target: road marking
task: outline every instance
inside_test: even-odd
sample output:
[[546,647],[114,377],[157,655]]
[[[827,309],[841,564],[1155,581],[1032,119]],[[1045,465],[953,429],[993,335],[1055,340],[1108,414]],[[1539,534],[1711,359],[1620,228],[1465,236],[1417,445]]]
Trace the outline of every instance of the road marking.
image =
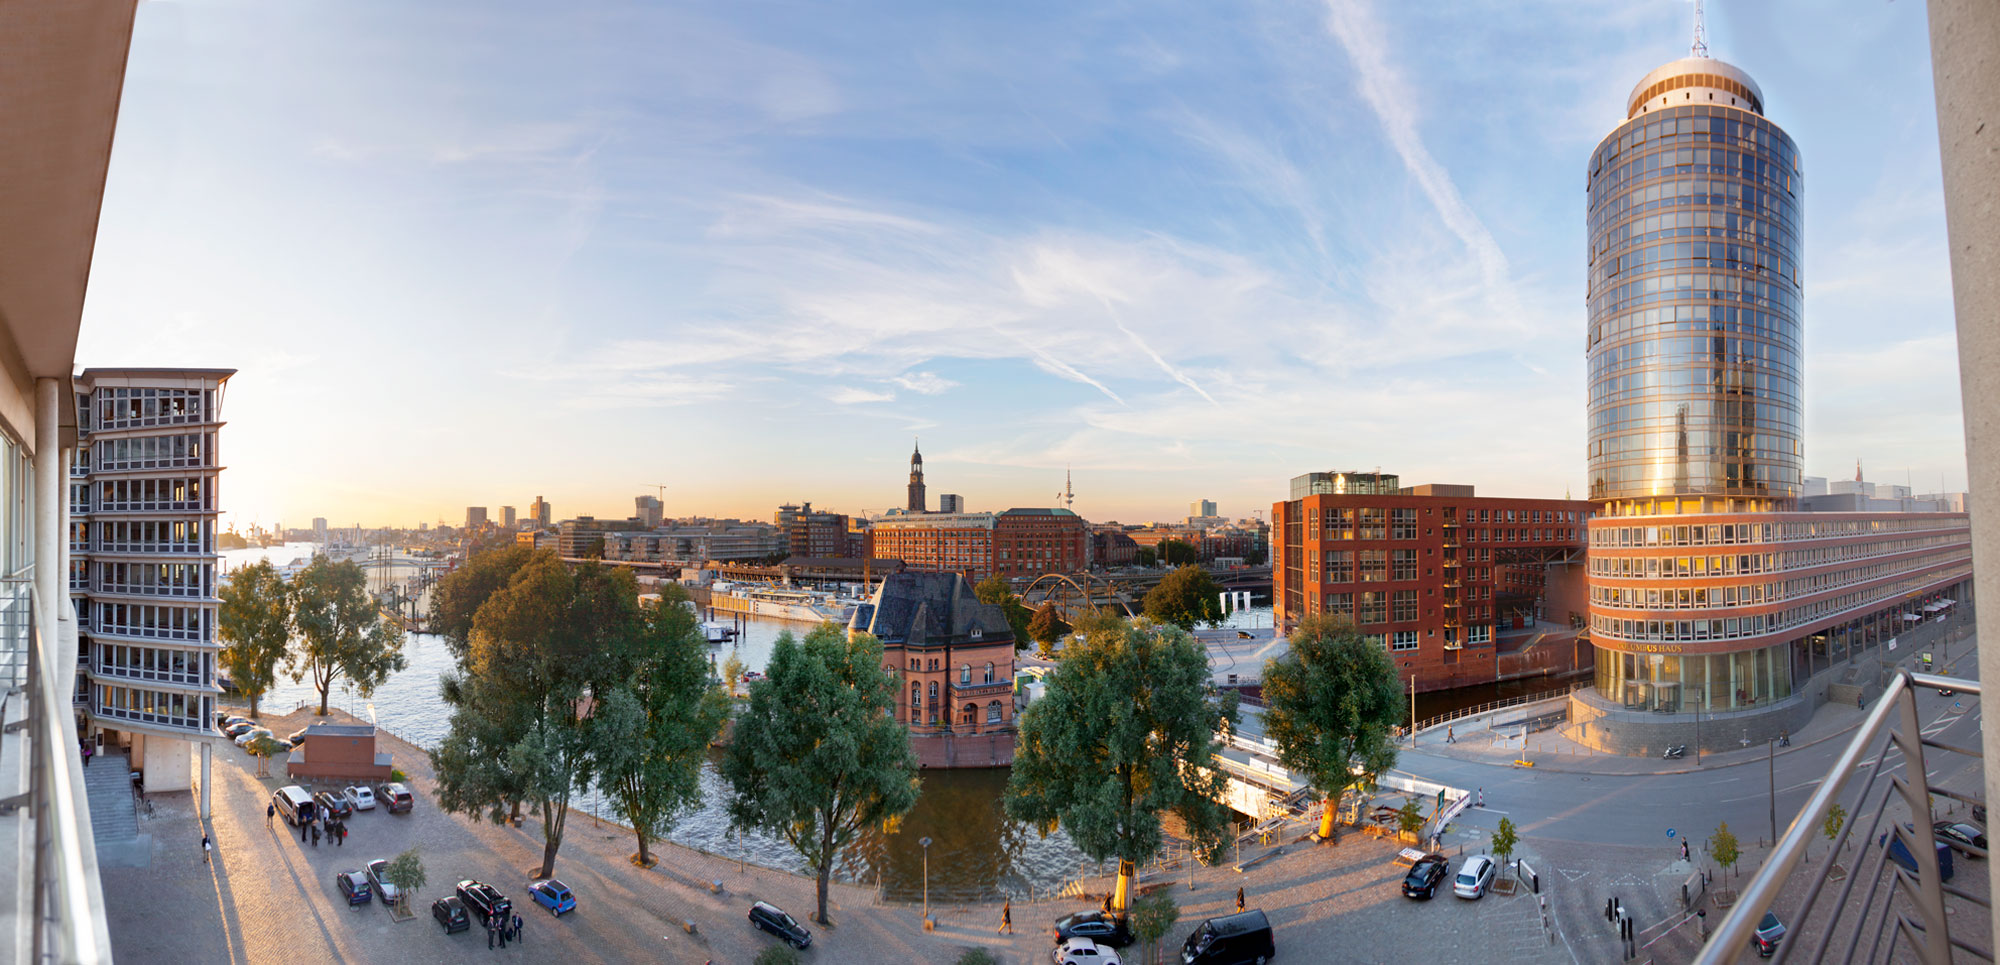
[[1787,792],[1798,789],[1813,786],[1821,783],[1823,779],[1815,779],[1790,786],[1778,790],[1781,793]]

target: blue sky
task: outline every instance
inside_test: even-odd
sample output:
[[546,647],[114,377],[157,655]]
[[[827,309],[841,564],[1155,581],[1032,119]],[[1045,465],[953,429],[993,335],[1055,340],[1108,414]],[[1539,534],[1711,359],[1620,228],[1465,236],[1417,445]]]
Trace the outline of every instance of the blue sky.
[[[632,497],[666,484],[668,513],[764,517],[786,499],[857,512],[899,505],[912,436],[923,437],[931,493],[960,492],[974,510],[1048,504],[1070,466],[1085,516],[1126,521],[1179,517],[1196,497],[1243,516],[1283,498],[1288,477],[1312,470],[1384,467],[1411,482],[1468,482],[1495,496],[1583,492],[1584,163],[1643,73],[1686,52],[1692,8],[1680,0],[1410,3],[573,3],[148,1],[139,8],[78,357],[79,365],[230,365],[223,501],[237,524],[459,522],[466,506],[552,501],[558,515],[627,516]],[[1860,457],[1872,480],[1959,489],[1966,483],[1924,5],[1747,1],[1709,5],[1710,52],[1751,72],[1805,156],[1807,473],[1846,478]]]

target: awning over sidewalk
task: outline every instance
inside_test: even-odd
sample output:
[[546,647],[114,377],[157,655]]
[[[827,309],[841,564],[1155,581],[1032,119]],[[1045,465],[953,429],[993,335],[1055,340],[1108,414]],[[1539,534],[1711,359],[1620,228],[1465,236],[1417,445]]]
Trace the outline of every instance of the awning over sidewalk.
[[1901,616],[1903,620],[1911,622],[1921,622],[1922,618],[1923,617],[1913,614],[1906,613]]

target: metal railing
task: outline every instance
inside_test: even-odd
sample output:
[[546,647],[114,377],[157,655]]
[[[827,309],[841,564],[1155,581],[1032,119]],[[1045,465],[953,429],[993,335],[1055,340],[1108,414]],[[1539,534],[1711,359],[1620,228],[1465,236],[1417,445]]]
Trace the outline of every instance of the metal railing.
[[74,750],[73,679],[49,672],[55,663],[51,650],[60,640],[35,616],[40,600],[30,580],[11,578],[4,581],[10,616],[4,627],[6,649],[27,652],[25,689],[29,714],[17,731],[28,741],[28,785],[5,803],[26,808],[23,818],[33,825],[33,851],[21,855],[21,881],[33,890],[32,962],[109,962],[111,955],[103,899],[94,859],[90,855],[88,813],[78,755]]
[[[1992,952],[1951,934],[1945,901],[1948,896],[1978,907],[1983,920],[1991,902],[1941,881],[1931,810],[1933,795],[1976,805],[1981,801],[1929,783],[1925,748],[1981,758],[1980,745],[1956,746],[1926,736],[1916,701],[1919,688],[1930,687],[1980,694],[1979,681],[1903,671],[1897,672],[1809,801],[1796,817],[1695,960],[1706,965],[1732,962],[1750,951],[1759,923],[1797,872],[1810,882],[1794,912],[1778,915],[1788,931],[1776,948],[1773,965],[1783,965],[1817,929],[1817,938],[1804,961],[1865,961],[1898,960],[1897,945],[1909,948],[1905,954],[1926,965],[1946,965],[1955,947],[1977,958],[1992,961]],[[1833,839],[1827,861],[1817,869],[1799,871],[1811,838],[1822,833],[1827,816],[1863,766],[1868,775],[1852,798],[1852,807]],[[1823,921],[1814,921],[1814,911],[1839,856],[1863,816],[1869,819],[1837,897]],[[1856,884],[1869,882],[1856,914],[1848,909]],[[1889,814],[1893,802],[1901,802],[1910,812],[1903,820]],[[1890,834],[1903,850],[1891,865]],[[1884,734],[1888,743],[1871,755],[1869,748]],[[1877,897],[1886,874],[1891,892]],[[1889,826],[1872,848],[1887,817]]]
[[33,621],[32,614],[31,579],[24,577],[0,578],[0,691],[10,691],[24,687],[29,679],[29,663],[31,656],[29,643]]
[[1456,710],[1421,721],[1414,728],[1419,732],[1454,721],[1502,709],[1548,700],[1566,697],[1576,690],[1590,685],[1589,681],[1578,681],[1567,686],[1537,693],[1502,699]]

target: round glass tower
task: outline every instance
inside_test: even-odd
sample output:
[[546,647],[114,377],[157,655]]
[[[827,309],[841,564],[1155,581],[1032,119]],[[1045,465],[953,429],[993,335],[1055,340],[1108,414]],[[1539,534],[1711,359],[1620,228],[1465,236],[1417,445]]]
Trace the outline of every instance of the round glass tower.
[[1802,483],[1801,176],[1797,147],[1782,129],[1762,116],[1762,94],[1746,72],[1713,58],[1690,56],[1648,73],[1628,97],[1628,116],[1592,153],[1588,176],[1589,328],[1587,335],[1589,497],[1608,515],[1793,509]]

